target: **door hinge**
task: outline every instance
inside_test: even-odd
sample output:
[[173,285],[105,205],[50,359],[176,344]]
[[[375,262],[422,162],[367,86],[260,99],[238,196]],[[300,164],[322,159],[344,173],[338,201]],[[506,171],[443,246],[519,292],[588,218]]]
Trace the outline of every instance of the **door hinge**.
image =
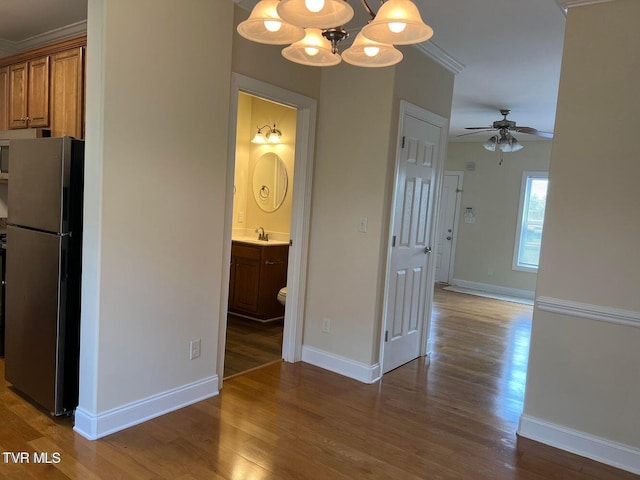
[[402,143],[401,148],[404,149],[405,147],[405,136],[403,136],[402,139]]
[[456,191],[456,193],[462,193],[463,191],[463,189],[461,189],[457,188]]
[[396,245],[396,238],[395,234],[392,238],[392,247],[395,247]]
[[388,342],[388,333],[390,332],[386,331],[385,332],[385,342]]

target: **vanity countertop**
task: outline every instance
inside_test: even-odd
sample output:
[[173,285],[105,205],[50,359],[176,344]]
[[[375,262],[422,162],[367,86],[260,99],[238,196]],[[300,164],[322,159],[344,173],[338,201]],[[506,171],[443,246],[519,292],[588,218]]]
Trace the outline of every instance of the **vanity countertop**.
[[235,236],[237,237],[232,237],[232,241],[237,242],[247,243],[255,245],[266,246],[274,246],[289,245],[289,241],[273,240],[263,241],[253,237],[241,236]]

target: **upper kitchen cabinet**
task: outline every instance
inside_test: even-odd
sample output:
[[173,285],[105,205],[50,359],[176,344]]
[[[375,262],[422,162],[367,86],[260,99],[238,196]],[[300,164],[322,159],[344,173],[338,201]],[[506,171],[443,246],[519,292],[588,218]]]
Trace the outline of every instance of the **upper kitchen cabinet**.
[[84,138],[84,121],[85,59],[86,37],[83,36],[0,59],[0,130],[45,127],[50,129],[52,137],[68,135],[77,138]]
[[81,47],[67,51],[51,56],[51,136],[59,136],[68,135],[78,138],[83,138],[83,104],[84,92],[83,77],[84,65],[83,58],[84,48]]
[[0,70],[0,131],[4,131],[9,129],[9,112],[8,108],[9,102],[9,67],[2,67]]
[[10,101],[9,112],[11,129],[35,127],[49,127],[49,56],[45,57],[13,65],[9,67],[10,81]]

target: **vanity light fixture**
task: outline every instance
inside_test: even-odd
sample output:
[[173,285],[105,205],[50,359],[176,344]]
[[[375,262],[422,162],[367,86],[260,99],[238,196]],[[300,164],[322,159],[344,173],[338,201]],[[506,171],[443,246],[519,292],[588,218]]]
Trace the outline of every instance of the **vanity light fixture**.
[[[264,126],[258,128],[257,132],[251,142],[258,144],[264,144],[268,143],[273,144],[280,144],[282,134],[280,130],[277,129],[275,123],[272,128],[268,125],[265,124]],[[266,128],[267,132],[263,133]]]
[[[354,16],[353,9],[346,0],[260,0],[251,13],[249,18],[237,26],[239,34],[252,41],[268,44],[292,44],[282,50],[282,55],[289,60],[300,64],[314,66],[329,66],[338,64],[343,59],[350,64],[366,67],[381,67],[393,65],[403,60],[402,53],[393,47],[393,44],[407,45],[427,41],[433,34],[433,29],[424,23],[416,6],[411,0],[380,0],[381,4],[378,12],[374,13],[368,4],[368,0],[360,0],[371,19],[358,34],[354,43],[340,55],[337,44],[349,37],[349,33],[344,27]],[[284,31],[297,33],[284,36]]]

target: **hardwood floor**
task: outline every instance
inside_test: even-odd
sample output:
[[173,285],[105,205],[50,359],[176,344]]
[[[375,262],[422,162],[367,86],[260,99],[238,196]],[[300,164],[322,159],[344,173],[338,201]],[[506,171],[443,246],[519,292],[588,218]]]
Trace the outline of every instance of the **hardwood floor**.
[[6,452],[60,452],[60,463],[47,465],[4,463],[0,456],[0,478],[75,479],[366,479],[570,479],[636,480],[640,477],[518,437],[514,434],[522,403],[531,313],[531,307],[436,290],[433,331],[434,351],[430,366],[422,358],[392,371],[376,384],[367,385],[303,363],[293,364],[277,363],[227,380],[220,395],[91,443],[72,432],[71,419],[54,420],[25,401],[0,381],[0,450]]
[[283,323],[283,319],[270,322],[260,322],[229,314],[228,316],[224,371],[224,379],[232,376],[282,359]]

